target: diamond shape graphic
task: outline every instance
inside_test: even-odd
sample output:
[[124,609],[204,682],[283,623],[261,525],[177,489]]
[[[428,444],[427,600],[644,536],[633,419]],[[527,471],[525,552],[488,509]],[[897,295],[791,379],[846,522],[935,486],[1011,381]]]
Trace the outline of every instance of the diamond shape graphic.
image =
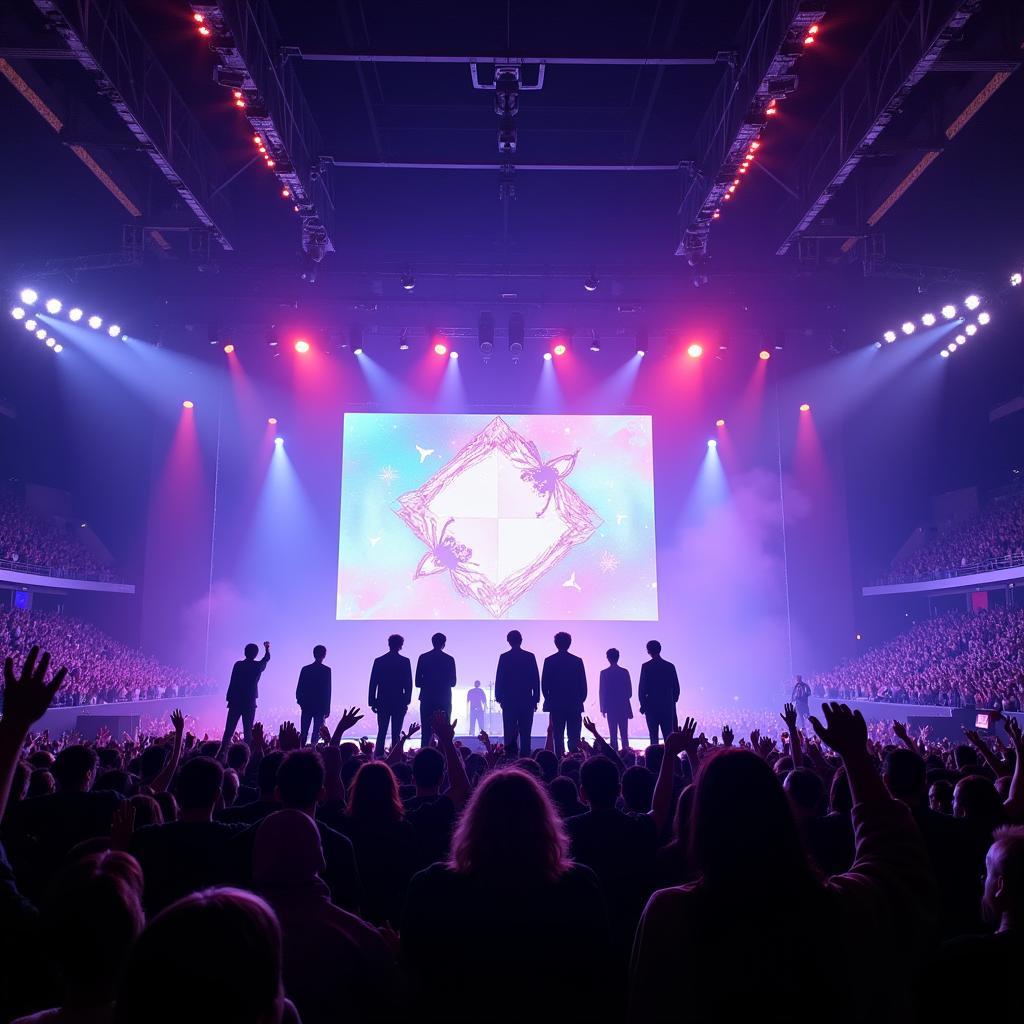
[[427,548],[414,572],[413,579],[447,572],[457,593],[476,601],[496,618],[501,617],[576,546],[587,541],[604,521],[565,481],[574,470],[579,451],[544,461],[536,445],[507,424],[501,417],[496,417],[466,444],[452,459],[419,488],[401,495],[395,512]]

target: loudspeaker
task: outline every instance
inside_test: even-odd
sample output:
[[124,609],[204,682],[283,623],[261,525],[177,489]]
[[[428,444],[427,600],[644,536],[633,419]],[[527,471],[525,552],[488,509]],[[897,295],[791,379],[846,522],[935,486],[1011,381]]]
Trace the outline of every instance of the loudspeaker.
[[101,728],[106,727],[114,740],[120,741],[126,732],[133,736],[139,727],[140,721],[140,715],[81,714],[77,716],[75,730],[84,740],[95,740]]

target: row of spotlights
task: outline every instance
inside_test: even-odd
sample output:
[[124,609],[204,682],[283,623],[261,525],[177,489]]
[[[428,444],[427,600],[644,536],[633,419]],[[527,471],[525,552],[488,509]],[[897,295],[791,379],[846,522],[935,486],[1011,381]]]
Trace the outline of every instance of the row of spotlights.
[[[22,305],[15,306],[11,311],[11,316],[18,320],[23,319],[26,315],[25,306],[33,306],[39,299],[37,291],[31,288],[23,288],[19,295]],[[46,300],[43,305],[48,314],[56,316],[63,310],[63,302],[59,299],[52,297]],[[68,320],[76,324],[84,318],[84,312],[80,307],[74,306],[67,311]],[[122,328],[117,322],[107,325],[107,334],[113,338],[121,337],[121,340],[127,340],[127,336],[122,334]],[[99,330],[103,325],[104,321],[100,316],[93,314],[87,318],[86,323],[92,330]]]
[[[956,317],[958,313],[957,307],[952,304],[946,304],[939,310],[943,319],[950,321]],[[975,294],[970,294],[965,298],[964,303],[965,308],[971,311],[977,309],[981,302],[980,297]],[[933,327],[938,321],[937,316],[931,312],[927,312],[920,317],[920,324],[925,327]],[[906,336],[910,336],[915,332],[917,325],[914,321],[908,320],[901,324],[900,330]],[[898,336],[896,330],[890,329],[883,333],[883,341],[888,344],[894,343]],[[981,313],[978,318],[980,323],[988,323],[990,318],[988,313]],[[881,343],[876,343],[876,347],[881,347]]]

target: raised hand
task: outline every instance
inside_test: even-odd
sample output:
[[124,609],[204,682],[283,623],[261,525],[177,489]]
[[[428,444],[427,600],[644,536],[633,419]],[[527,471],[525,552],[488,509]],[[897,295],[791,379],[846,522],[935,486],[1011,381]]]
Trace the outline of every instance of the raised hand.
[[449,722],[446,712],[442,710],[434,711],[431,722],[434,734],[438,736],[439,741],[444,741],[450,743],[454,742],[456,720]]
[[896,737],[906,744],[910,738],[906,724],[897,720],[893,720],[892,725],[893,731]]
[[360,708],[354,706],[344,710],[338,728],[340,728],[342,734],[360,721],[364,716]]
[[99,746],[104,746],[110,743],[111,737],[110,729],[104,725],[97,730],[96,745]]
[[293,722],[287,721],[280,725],[278,741],[279,749],[286,751],[297,750],[300,746],[300,739],[297,728]]
[[795,707],[792,703],[785,703],[783,712],[780,716],[786,725],[789,733],[792,734],[796,732],[797,724],[797,713]]
[[407,738],[412,738],[415,734],[419,732],[421,728],[420,723],[416,722],[412,722],[409,727],[406,734]]
[[583,724],[586,729],[596,737],[598,734],[597,727],[593,721],[588,717],[584,715],[583,720]]
[[723,726],[722,733],[722,742],[725,747],[731,747],[733,744],[735,736],[733,731],[727,724]]
[[46,712],[67,673],[67,668],[60,668],[47,684],[46,677],[50,662],[50,653],[45,653],[39,658],[39,646],[33,646],[22,667],[20,674],[16,675],[12,656],[6,659],[4,665],[4,703],[2,723],[6,726],[25,732]]
[[322,724],[319,731],[319,737],[325,744],[329,744],[332,736],[331,731],[327,726]]
[[368,758],[372,759],[374,752],[374,746],[366,737],[360,739],[359,744],[360,753]]
[[810,720],[818,737],[841,756],[845,759],[849,756],[867,752],[867,727],[860,710],[851,711],[848,705],[832,702],[822,704],[822,710],[827,723],[823,724],[814,716],[810,716]]
[[1011,716],[1006,716],[1003,720],[1004,727],[1015,749],[1018,760],[1022,755],[1024,751],[1024,737],[1021,726],[1018,721]]
[[170,716],[171,720],[176,736],[180,737],[184,731],[185,721],[184,715],[180,709],[175,709]]
[[493,749],[489,735],[485,730],[481,730],[478,736],[478,739],[488,753]]
[[263,644],[265,652],[269,654],[270,648],[270,642],[265,640]]

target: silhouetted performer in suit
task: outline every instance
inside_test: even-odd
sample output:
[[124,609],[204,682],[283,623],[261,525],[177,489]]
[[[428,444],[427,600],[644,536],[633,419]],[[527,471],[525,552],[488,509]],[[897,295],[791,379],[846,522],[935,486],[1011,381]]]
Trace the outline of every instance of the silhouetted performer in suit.
[[378,732],[374,755],[379,758],[383,753],[389,722],[391,727],[392,747],[397,744],[412,695],[412,673],[410,660],[399,653],[404,645],[404,638],[396,634],[388,638],[389,652],[375,659],[370,675],[368,702],[371,709],[377,716]]
[[541,699],[540,678],[536,657],[533,653],[522,649],[522,637],[519,631],[513,630],[506,634],[510,649],[500,655],[495,678],[495,699],[502,708],[505,752],[508,757],[530,756],[533,718]]
[[265,656],[259,661],[255,660],[259,650],[258,644],[250,643],[244,649],[244,659],[236,662],[233,667],[226,698],[228,708],[225,728],[219,752],[225,751],[230,743],[239,720],[242,722],[244,739],[247,744],[252,743],[252,729],[254,721],[258,694],[258,682],[270,659],[270,642],[264,642]]
[[680,687],[675,666],[661,657],[661,643],[653,639],[645,645],[651,659],[642,665],[638,693],[641,714],[645,716],[649,728],[651,746],[658,745],[659,729],[663,738],[676,728],[676,704],[680,695]]
[[807,722],[810,714],[809,701],[811,694],[811,688],[803,679],[801,675],[795,675],[791,699],[797,712],[798,720],[803,728],[807,728]]
[[330,713],[331,689],[331,668],[323,664],[327,652],[323,645],[317,645],[313,650],[314,662],[305,666],[300,670],[296,693],[296,699],[301,709],[300,724],[301,745],[305,745],[308,731],[312,722],[312,745],[316,745],[321,729]]
[[445,652],[446,636],[436,632],[431,639],[433,649],[420,655],[417,662],[415,684],[420,691],[420,721],[422,733],[421,747],[429,746],[433,735],[432,722],[433,714],[439,710],[444,711],[450,720],[452,704],[452,690],[456,684],[456,666],[454,658]]
[[555,753],[559,758],[565,754],[565,734],[567,733],[570,752],[578,750],[582,726],[582,714],[587,692],[585,668],[582,659],[569,653],[572,638],[568,633],[560,632],[553,637],[557,652],[544,660],[541,688],[544,699],[544,710],[549,712],[554,740]]
[[621,737],[621,748],[628,748],[628,722],[633,716],[631,704],[632,690],[631,678],[628,671],[619,665],[619,651],[614,648],[607,650],[608,667],[600,672],[599,691],[600,712],[607,718],[610,734],[609,743],[613,749],[619,750],[618,738]]

